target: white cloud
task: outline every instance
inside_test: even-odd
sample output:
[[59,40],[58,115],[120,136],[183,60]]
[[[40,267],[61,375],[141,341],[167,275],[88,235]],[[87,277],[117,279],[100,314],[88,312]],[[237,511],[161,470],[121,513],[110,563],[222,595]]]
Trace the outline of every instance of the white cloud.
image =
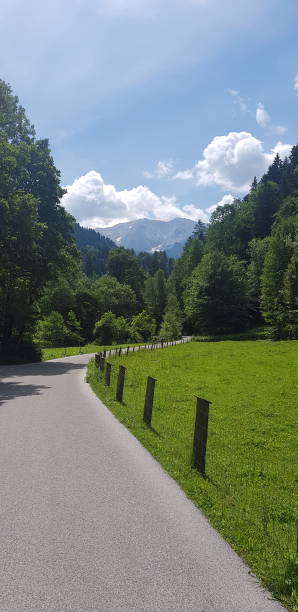
[[197,162],[195,169],[198,185],[219,185],[224,189],[228,189],[237,193],[248,191],[249,187],[254,176],[261,177],[273,160],[277,151],[283,157],[289,153],[291,145],[278,142],[276,146],[268,153],[264,151],[262,142],[253,136],[250,132],[232,132],[223,136],[216,136],[203,151],[203,158]]
[[151,179],[156,178],[161,180],[162,179],[170,178],[172,174],[174,166],[174,161],[171,159],[167,159],[169,160],[164,160],[158,161],[154,170],[152,171],[144,170],[143,173],[144,178]]
[[151,191],[148,187],[141,185],[134,188],[117,191],[114,185],[105,184],[100,173],[93,170],[73,181],[72,185],[66,186],[67,194],[63,196],[61,203],[83,226],[94,228],[110,226],[119,223],[143,218],[156,219],[168,221],[176,217],[207,221],[208,217],[204,211],[192,205],[179,206],[176,197],[159,196]]
[[194,178],[194,174],[192,169],[188,169],[186,170],[177,172],[172,178],[174,179],[185,180],[190,180]]
[[230,194],[227,194],[223,196],[223,197],[219,202],[214,205],[210,206],[207,210],[208,213],[211,214],[219,207],[223,206],[227,204],[231,204],[233,203],[235,198],[234,196]]
[[270,164],[272,160],[276,156],[277,152],[281,158],[284,159],[285,157],[290,155],[292,147],[292,145],[288,144],[283,144],[283,143],[279,141],[272,150],[271,159]]
[[270,116],[266,110],[263,104],[259,103],[256,110],[256,121],[260,126],[264,128],[268,126],[269,125],[271,121]]
[[235,103],[239,106],[241,111],[243,115],[247,114],[248,110],[248,105],[245,99],[240,95],[238,91],[231,89],[227,91],[232,97]]
[[256,121],[262,128],[266,128],[270,130],[273,134],[277,134],[278,136],[282,136],[287,132],[287,127],[280,125],[274,125],[271,120],[271,118],[269,114],[262,103],[259,103],[256,110]]
[[169,159],[170,160],[160,161],[157,164],[156,172],[157,178],[161,179],[169,176],[172,172],[174,164],[173,160]]
[[294,90],[298,90],[298,76],[297,74],[294,78]]

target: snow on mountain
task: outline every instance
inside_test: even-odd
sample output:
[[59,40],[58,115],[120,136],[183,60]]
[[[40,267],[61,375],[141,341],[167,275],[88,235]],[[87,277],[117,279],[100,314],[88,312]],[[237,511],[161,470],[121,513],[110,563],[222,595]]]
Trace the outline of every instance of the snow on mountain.
[[156,251],[166,251],[168,256],[177,258],[179,256],[187,239],[191,235],[195,225],[195,222],[188,219],[181,218],[177,218],[167,222],[158,220],[142,219],[123,223],[107,228],[96,228],[96,231],[114,241],[119,246],[123,246],[126,248],[133,249],[137,254],[141,251],[153,252]]

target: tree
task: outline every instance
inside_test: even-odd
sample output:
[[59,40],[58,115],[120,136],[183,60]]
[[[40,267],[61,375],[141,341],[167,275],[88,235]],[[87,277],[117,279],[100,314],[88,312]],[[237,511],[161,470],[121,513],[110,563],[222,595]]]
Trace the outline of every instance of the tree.
[[168,285],[169,293],[175,293],[182,307],[183,301],[182,297],[189,277],[190,277],[193,270],[198,264],[203,256],[205,245],[204,241],[197,237],[190,237],[185,244],[181,257],[175,261],[173,270],[168,281]]
[[154,319],[144,310],[133,317],[130,324],[130,337],[132,341],[137,342],[146,341],[150,339],[155,333],[156,327],[156,323]]
[[60,175],[53,162],[47,140],[36,140],[34,130],[25,115],[24,109],[19,105],[17,97],[13,96],[10,87],[0,80],[0,217],[1,224],[0,241],[0,359],[4,362],[10,346],[14,344],[16,354],[24,338],[29,339],[32,334],[37,312],[37,302],[41,295],[46,281],[56,276],[58,270],[65,266],[67,260],[66,253],[75,257],[76,252],[71,234],[73,220],[58,203],[64,192],[60,185]]
[[81,325],[72,309],[68,314],[66,322],[67,333],[66,334],[66,342],[71,346],[75,346],[80,344],[83,340],[81,333]]
[[270,234],[272,225],[274,220],[274,216],[277,211],[281,201],[280,193],[278,185],[271,181],[266,180],[266,181],[261,182],[256,191],[254,196],[255,218],[255,236],[259,238],[263,238]]
[[110,345],[116,342],[123,342],[129,338],[129,326],[126,320],[122,317],[117,317],[111,312],[105,312],[101,318],[95,325],[94,330],[94,337],[100,344],[105,345]]
[[118,316],[122,315],[128,317],[136,313],[137,301],[135,293],[129,285],[120,283],[113,276],[105,275],[95,281],[93,285],[93,289],[97,302],[97,311],[100,316],[105,312],[110,311]]
[[166,282],[164,273],[162,270],[158,270],[153,277],[149,277],[145,282],[144,295],[144,299],[146,308],[149,313],[156,321],[158,327],[160,326],[166,303]]
[[249,252],[250,262],[248,266],[248,280],[250,288],[250,304],[252,315],[256,322],[259,323],[264,319],[262,319],[260,302],[261,294],[261,277],[263,269],[265,257],[269,247],[270,242],[270,238],[269,236],[263,239],[255,238],[249,243]]
[[43,347],[56,347],[63,346],[65,342],[65,339],[67,336],[68,331],[61,314],[53,310],[50,315],[43,319],[38,321],[35,336],[35,340]]
[[194,271],[185,294],[185,311],[190,318],[197,333],[219,334],[239,331],[247,327],[249,321],[248,302],[248,285],[244,267],[242,263],[234,257],[227,257],[219,252],[205,254],[201,262]]
[[115,277],[120,284],[129,285],[134,292],[137,298],[138,306],[142,306],[142,291],[145,278],[145,275],[143,270],[139,264],[137,257],[129,251],[122,247],[120,248],[110,250],[107,259],[107,270],[109,275]]
[[176,339],[180,337],[182,332],[182,315],[177,297],[172,294],[168,296],[166,310],[163,319],[160,331],[160,337],[164,337],[170,339]]
[[298,338],[298,319],[297,315],[298,293],[297,273],[298,259],[298,215],[294,215],[289,217],[280,219],[274,228],[270,243],[265,259],[261,282],[261,302],[263,315],[266,321],[271,325],[272,337],[276,339],[287,338]]

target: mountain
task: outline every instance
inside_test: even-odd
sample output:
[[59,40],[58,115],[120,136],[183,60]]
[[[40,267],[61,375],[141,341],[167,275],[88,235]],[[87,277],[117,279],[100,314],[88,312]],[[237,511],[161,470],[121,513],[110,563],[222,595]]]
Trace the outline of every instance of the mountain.
[[159,251],[166,251],[168,256],[177,258],[181,253],[183,246],[195,227],[195,222],[184,218],[176,218],[168,222],[156,220],[142,219],[120,224],[107,228],[98,228],[95,230],[114,241],[117,246],[123,246],[126,248],[133,249],[137,253],[144,251],[150,252]]

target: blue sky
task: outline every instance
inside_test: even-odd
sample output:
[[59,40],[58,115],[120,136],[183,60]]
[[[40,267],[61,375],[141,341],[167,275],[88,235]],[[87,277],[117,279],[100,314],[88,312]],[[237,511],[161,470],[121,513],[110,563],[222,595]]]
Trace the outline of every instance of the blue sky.
[[44,4],[33,0],[2,0],[0,28],[0,77],[10,83],[36,128],[38,136],[49,138],[55,162],[68,189],[62,203],[86,226],[98,227],[144,217],[168,220],[177,216],[207,220],[212,206],[229,201],[244,194],[254,175],[261,176],[278,150],[284,156],[297,141],[298,77],[297,33],[298,5],[296,0],[174,0],[56,0]]

